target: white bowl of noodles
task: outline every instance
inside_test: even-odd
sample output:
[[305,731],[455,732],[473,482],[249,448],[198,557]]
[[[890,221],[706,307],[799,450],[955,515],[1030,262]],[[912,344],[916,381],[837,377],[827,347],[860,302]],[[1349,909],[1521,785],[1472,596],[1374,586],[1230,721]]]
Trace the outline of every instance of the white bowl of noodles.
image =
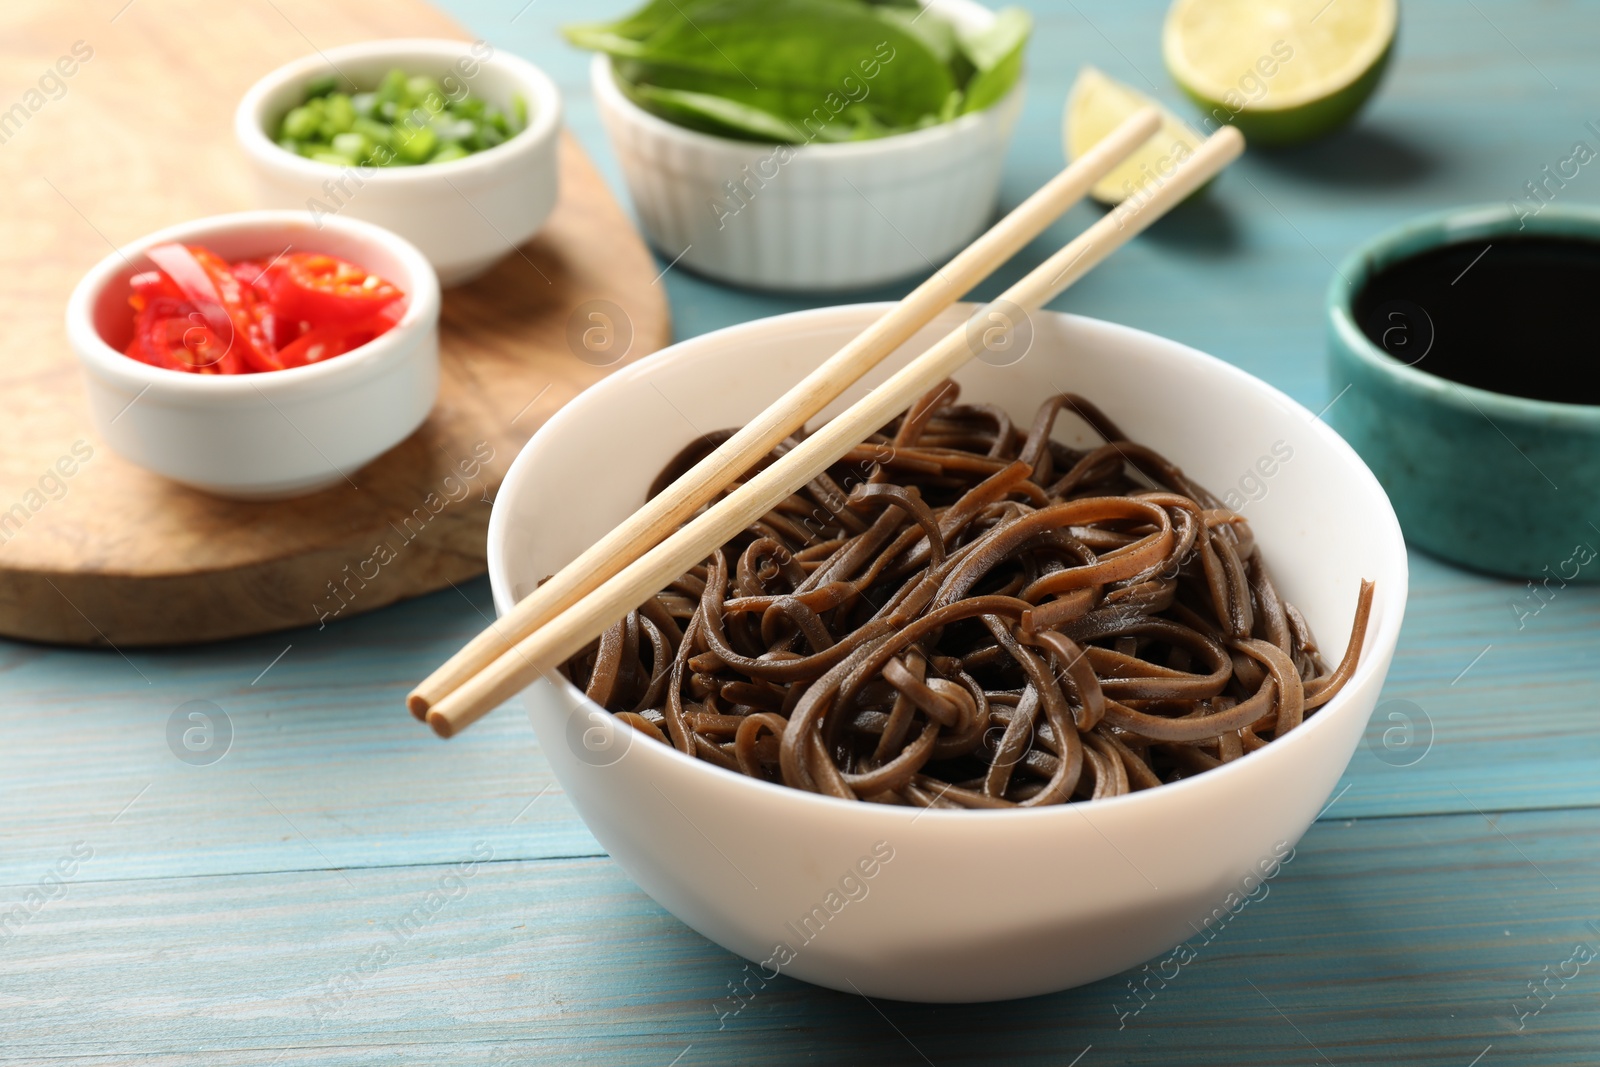
[[[1029,809],[945,810],[841,800],[751,778],[685,755],[619,723],[564,680],[538,682],[522,694],[546,756],[587,826],[628,875],[662,906],[706,937],[753,962],[747,983],[765,983],[780,973],[838,990],[911,1001],[972,1002],[1031,996],[1088,983],[1171,952],[1275,876],[1329,797],[1365,728],[1396,646],[1407,593],[1407,560],[1397,520],[1381,487],[1353,451],[1311,413],[1268,385],[1210,356],[1141,331],[1065,314],[1041,313],[1026,358],[1006,367],[974,362],[957,375],[964,401],[995,402],[1024,426],[1045,397],[1070,390],[1089,398],[1137,440],[1163,453],[1247,517],[1279,589],[1302,613],[1331,661],[1345,648],[1362,579],[1377,583],[1359,666],[1339,694],[1276,741],[1204,773],[1127,795]],[[800,312],[736,326],[682,342],[589,388],[543,426],[512,465],[494,507],[487,548],[494,598],[501,613],[636,508],[664,462],[701,433],[743,423],[870,322],[885,305],[859,305]],[[825,414],[832,414],[963,319],[957,308],[920,334]],[[1056,438],[1082,446],[1076,427],[1063,422]]]

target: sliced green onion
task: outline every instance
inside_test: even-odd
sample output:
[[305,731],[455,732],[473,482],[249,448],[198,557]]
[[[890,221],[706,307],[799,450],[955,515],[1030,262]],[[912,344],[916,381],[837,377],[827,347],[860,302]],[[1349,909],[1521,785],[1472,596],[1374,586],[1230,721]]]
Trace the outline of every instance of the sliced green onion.
[[406,77],[403,71],[396,68],[387,72],[376,91],[377,99],[381,102],[400,102],[406,98]]
[[396,149],[403,158],[411,162],[418,163],[426,161],[438,145],[438,137],[429,126],[397,130],[396,141]]
[[338,88],[338,77],[333,73],[328,73],[314,79],[307,84],[305,94],[308,99],[325,96]]
[[280,128],[280,137],[299,141],[308,139],[316,135],[321,123],[320,116],[312,109],[306,106],[293,108],[285,117]]
[[375,88],[344,92],[335,75],[324,75],[306,84],[304,102],[288,111],[278,124],[276,142],[285,150],[330,165],[406,166],[457,160],[494,147],[527,127],[528,104],[520,94],[514,94],[504,112],[457,86],[459,96],[451,100],[435,77],[394,68],[386,72]]

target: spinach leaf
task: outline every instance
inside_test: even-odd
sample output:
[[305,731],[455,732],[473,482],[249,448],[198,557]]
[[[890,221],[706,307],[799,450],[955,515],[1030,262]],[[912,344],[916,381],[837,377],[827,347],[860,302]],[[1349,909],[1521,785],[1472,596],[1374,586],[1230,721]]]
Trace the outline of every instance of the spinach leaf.
[[[667,23],[640,42],[643,49],[629,52],[631,81],[660,88],[718,96],[763,112],[789,124],[792,142],[854,140],[864,125],[838,119],[852,105],[871,117],[865,128],[908,129],[937,114],[954,86],[949,69],[914,35],[884,22],[857,0],[725,0],[701,8],[691,17]],[[765,141],[773,136],[768,123],[745,131]]]
[[562,32],[572,44],[591,50],[610,52],[612,48],[601,46],[598,42],[610,43],[619,40],[639,42],[671,22],[693,17],[698,10],[715,4],[721,0],[649,0],[644,6],[632,14],[609,23],[575,24],[563,27]]
[[787,143],[796,140],[796,128],[785,120],[768,112],[714,94],[661,88],[652,84],[635,82],[619,75],[619,83],[629,97],[642,107],[685,127],[723,136]]
[[976,34],[956,34],[962,51],[977,70],[967,85],[963,113],[983,110],[995,104],[1007,94],[1020,78],[1024,49],[1032,28],[1032,17],[1023,9],[1012,7],[1000,10],[991,26]]
[[632,14],[610,23],[567,26],[563,33],[576,45],[610,55],[619,84],[632,101],[671,122],[723,136],[782,143],[831,142],[879,137],[935,125],[972,110],[998,99],[1016,82],[1029,23],[1002,12],[1003,31],[962,37],[948,22],[918,8],[913,0],[650,0]]
[[948,66],[958,55],[955,28],[946,21],[928,16],[917,7],[877,6],[875,13],[879,18],[917,37],[932,54]]

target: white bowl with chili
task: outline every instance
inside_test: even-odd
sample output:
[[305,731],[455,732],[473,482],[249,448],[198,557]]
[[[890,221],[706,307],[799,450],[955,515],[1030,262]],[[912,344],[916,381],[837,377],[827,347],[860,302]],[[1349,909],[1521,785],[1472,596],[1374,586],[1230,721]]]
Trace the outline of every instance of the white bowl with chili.
[[69,340],[83,368],[94,429],[113,451],[136,465],[196,489],[233,499],[270,500],[359,485],[358,470],[406,438],[425,421],[438,394],[440,283],[426,257],[407,240],[374,225],[343,217],[313,221],[305,211],[258,211],[202,218],[150,234],[111,253],[84,276],[69,299],[66,318]]

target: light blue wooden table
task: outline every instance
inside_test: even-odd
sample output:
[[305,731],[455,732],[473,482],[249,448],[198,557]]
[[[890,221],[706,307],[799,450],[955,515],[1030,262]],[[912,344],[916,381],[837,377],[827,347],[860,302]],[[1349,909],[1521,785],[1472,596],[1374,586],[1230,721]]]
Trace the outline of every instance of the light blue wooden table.
[[[95,1065],[508,1064],[1041,1064],[1571,1064],[1600,1062],[1600,962],[1581,963],[1600,942],[1600,653],[1600,589],[1568,587],[1519,626],[1520,585],[1462,573],[1415,554],[1410,612],[1385,696],[1418,723],[1410,748],[1361,747],[1329,808],[1265,898],[1245,909],[1139,1014],[1118,1025],[1128,976],[1033,1001],[963,1008],[868,1002],[780,979],[722,1028],[715,1008],[743,963],[693,934],[644,897],[601,851],[562,796],[522,716],[502,712],[447,746],[427,735],[400,708],[407,686],[482,626],[489,607],[485,582],[327,627],[187,651],[101,653],[0,644],[0,905],[23,917],[0,925],[0,1063]],[[1393,73],[1358,128],[1308,149],[1250,158],[1071,292],[1060,306],[1166,334],[1230,360],[1318,408],[1327,403],[1320,304],[1333,264],[1365,236],[1426,208],[1505,199],[1564,156],[1600,114],[1600,5],[1588,0],[1407,0]],[[1059,167],[1059,111],[1073,73],[1085,61],[1178,103],[1158,59],[1162,5],[1151,0],[1038,1],[1027,107],[1009,159],[1003,200],[1012,205]],[[616,0],[454,0],[448,5],[474,32],[537,61],[561,81],[571,125],[615,185],[617,174],[586,89],[585,60],[556,41],[558,23],[619,10]],[[672,270],[666,276],[680,337],[812,302],[727,290]],[[196,699],[218,706],[232,729],[226,757],[208,766],[179,762],[166,738],[172,711]],[[1083,207],[1004,274],[1011,279],[1095,213]],[[1586,170],[1560,194],[1576,202],[1600,200],[1600,174]]]

